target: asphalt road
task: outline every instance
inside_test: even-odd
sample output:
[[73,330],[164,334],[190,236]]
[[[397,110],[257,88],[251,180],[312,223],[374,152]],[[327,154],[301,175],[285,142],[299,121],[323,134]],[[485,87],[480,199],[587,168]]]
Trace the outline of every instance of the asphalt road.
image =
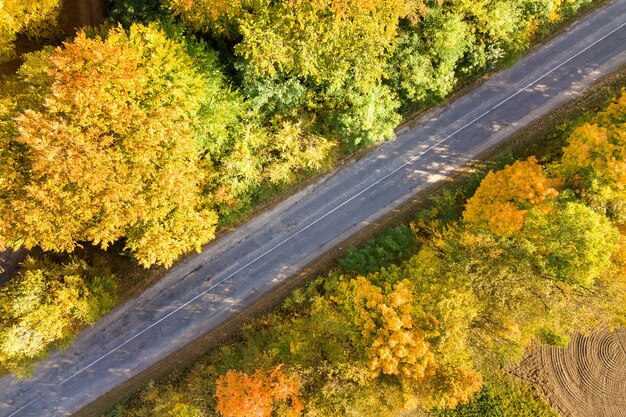
[[414,127],[400,129],[397,140],[378,147],[365,157],[322,179],[212,244],[201,254],[189,258],[171,270],[165,278],[138,298],[120,306],[94,327],[83,331],[69,350],[54,353],[39,366],[31,380],[18,380],[11,376],[0,379],[0,416],[36,417],[69,415],[214,327],[245,305],[261,296],[311,261],[427,187],[500,142],[513,132],[574,97],[596,80],[626,63],[626,0],[616,0],[571,27],[567,32],[530,54],[511,68],[496,75],[480,87],[450,104],[427,113]]

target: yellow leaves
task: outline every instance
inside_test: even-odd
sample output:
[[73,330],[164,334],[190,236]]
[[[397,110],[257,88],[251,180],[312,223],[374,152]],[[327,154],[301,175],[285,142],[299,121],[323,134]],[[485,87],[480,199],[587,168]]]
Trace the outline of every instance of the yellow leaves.
[[551,22],[555,22],[561,19],[560,11],[562,3],[562,0],[553,0],[551,1],[552,5],[551,12],[550,11],[549,20]]
[[328,84],[330,91],[341,89],[347,83],[354,83],[364,88],[371,87],[380,82],[385,70],[387,56],[397,35],[398,22],[402,18],[415,16],[418,9],[415,1],[356,1],[322,0],[314,1],[288,0],[263,7],[248,15],[243,15],[238,19],[239,31],[244,39],[235,48],[238,54],[246,60],[255,75],[262,77],[274,77],[278,72],[303,79],[307,78],[318,84]]
[[112,294],[103,292],[107,288],[94,285],[97,280],[99,284],[113,285],[110,276],[94,277],[85,262],[74,259],[63,265],[54,264],[49,259],[37,260],[27,257],[17,276],[0,289],[0,367],[20,372],[20,364],[29,359],[42,355],[50,345],[71,336],[79,327],[93,323],[106,308],[106,300],[100,297],[110,298]]
[[433,367],[434,357],[430,350],[430,345],[425,339],[425,332],[415,328],[412,315],[415,308],[413,295],[411,291],[411,284],[407,279],[396,282],[393,286],[388,284],[384,289],[373,284],[366,278],[359,275],[357,278],[341,282],[338,291],[345,296],[344,304],[351,305],[355,312],[354,323],[368,345],[367,350],[369,358],[369,369],[373,378],[380,374],[397,375],[404,379],[413,380],[421,380]]
[[40,0],[34,1],[12,0],[2,0],[0,3],[0,62],[12,58],[15,52],[13,43],[18,33],[24,33],[30,36],[35,37],[44,35],[50,32],[55,24],[61,5],[61,0]]
[[271,183],[286,183],[293,180],[296,172],[302,169],[320,169],[332,149],[337,144],[318,135],[302,132],[300,127],[292,123],[284,122],[279,130],[268,137],[267,142],[261,150],[266,156],[267,163],[262,170],[264,175]]
[[610,144],[608,140],[608,134],[607,129],[596,124],[586,123],[572,131],[570,138],[570,142],[568,147],[564,149],[563,162],[567,164],[574,164],[580,166],[586,165],[595,153],[608,156],[613,154],[615,149],[614,145]]
[[454,408],[459,404],[467,403],[475,393],[479,391],[483,384],[482,376],[477,372],[464,366],[451,366],[447,365],[439,369],[437,378],[440,383],[435,389],[434,396],[434,405],[443,408]]
[[468,199],[463,216],[465,222],[478,226],[485,225],[494,233],[505,236],[510,236],[523,228],[525,216],[529,208],[538,207],[548,210],[550,206],[546,200],[555,198],[559,193],[553,187],[554,183],[544,175],[542,168],[534,157],[530,157],[527,161],[517,161],[511,165],[507,165],[503,170],[496,172],[490,172],[483,180],[472,198]]
[[497,202],[485,209],[484,215],[489,219],[489,227],[492,232],[502,235],[510,235],[522,229],[524,222],[524,218],[528,210],[520,210],[512,202]]
[[626,90],[621,95],[603,110],[581,126],[574,129],[568,139],[568,146],[564,148],[560,168],[561,174],[570,182],[573,189],[583,197],[587,202],[596,207],[603,207],[614,220],[619,223],[626,223],[626,210],[624,206],[626,199],[626,116]]
[[390,16],[398,16],[404,18],[417,18],[419,11],[423,11],[423,5],[421,1],[413,0],[406,1],[394,0],[312,0],[288,0],[289,8],[296,9],[308,5],[313,10],[317,12],[323,12],[330,9],[337,20],[347,20],[352,18],[356,15],[367,14],[377,17],[377,15]]
[[244,14],[246,7],[252,6],[255,2],[254,0],[169,0],[164,4],[176,14],[181,16],[186,22],[196,29],[213,30],[226,35],[229,31],[229,24],[232,19],[236,19]]
[[[594,169],[597,173],[605,181],[613,182],[614,186],[619,189],[626,187],[626,161],[623,156],[625,142],[622,140],[609,139],[609,128],[590,123],[586,123],[573,131],[569,139],[569,145],[564,149],[564,153],[562,159],[562,164],[569,169],[582,170],[590,168]],[[617,136],[616,133],[611,132],[611,136]]]
[[126,237],[127,248],[133,251],[139,262],[146,267],[156,263],[169,266],[180,256],[192,250],[198,250],[214,236],[217,215],[202,192],[205,176],[199,165],[199,152],[194,136],[192,121],[206,97],[206,79],[197,71],[182,45],[172,42],[159,28],[134,25],[127,32],[120,28],[111,29],[106,39],[87,37],[83,32],[62,48],[32,56],[33,62],[26,62],[24,75],[35,81],[42,79],[42,69],[47,73],[49,86],[41,109],[24,111],[16,118],[17,134],[14,141],[27,149],[15,158],[27,158],[22,164],[24,171],[19,181],[14,181],[11,198],[0,201],[0,209],[7,230],[0,230],[7,243],[29,247],[40,245],[49,250],[72,251],[79,241],[87,241],[105,248],[122,237]]

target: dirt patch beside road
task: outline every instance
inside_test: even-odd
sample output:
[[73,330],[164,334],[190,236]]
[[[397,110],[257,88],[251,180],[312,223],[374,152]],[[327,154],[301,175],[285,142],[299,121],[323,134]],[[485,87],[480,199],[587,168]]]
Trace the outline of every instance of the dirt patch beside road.
[[605,330],[593,333],[588,336],[574,334],[566,348],[544,347],[536,347],[528,353],[521,363],[512,373],[533,383],[559,412],[563,417],[626,417],[626,329],[619,329],[613,332]]

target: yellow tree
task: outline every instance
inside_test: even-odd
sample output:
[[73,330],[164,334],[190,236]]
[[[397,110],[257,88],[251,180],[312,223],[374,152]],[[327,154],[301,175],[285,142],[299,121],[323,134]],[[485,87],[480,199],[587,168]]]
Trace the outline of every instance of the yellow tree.
[[568,146],[565,147],[560,167],[562,174],[585,199],[594,206],[605,207],[614,219],[622,222],[626,221],[626,172],[626,90],[615,101],[585,124],[573,130],[568,139]]
[[392,286],[387,283],[384,289],[372,283],[366,277],[360,276],[349,281],[345,281],[340,284],[337,300],[346,306],[354,317],[354,323],[363,338],[369,360],[369,368],[373,377],[383,374],[396,375],[408,380],[421,380],[433,371],[434,367],[433,355],[426,337],[426,333],[414,324],[413,316],[415,308],[411,286],[408,280],[399,281]]
[[[341,304],[352,320],[362,339],[354,341],[364,347],[371,377],[377,377],[381,375],[396,375],[403,386],[404,394],[409,402],[414,400],[426,406],[453,407],[457,404],[466,402],[482,385],[482,377],[472,369],[466,337],[471,317],[460,317],[475,314],[471,298],[451,289],[456,283],[447,283],[446,293],[438,295],[431,282],[428,289],[420,288],[423,283],[412,284],[408,279],[397,279],[400,270],[391,268],[369,276],[372,280],[384,282],[381,287],[362,276],[340,282],[335,301]],[[402,270],[420,280],[429,278],[410,267]],[[416,258],[410,262],[419,262],[422,269],[421,261]]]
[[112,28],[105,38],[89,38],[83,32],[62,48],[30,56],[21,71],[27,90],[38,86],[47,92],[39,105],[24,110],[15,121],[5,122],[2,140],[17,150],[4,162],[15,169],[0,180],[0,246],[31,247],[37,245],[53,251],[71,251],[83,241],[104,247],[123,237],[127,247],[144,267],[154,264],[169,265],[182,254],[200,247],[214,236],[217,215],[201,192],[205,174],[198,166],[199,150],[194,137],[193,122],[205,98],[206,82],[181,44],[176,43],[155,27],[134,26],[127,32],[120,28]]
[[42,35],[48,32],[54,25],[60,9],[61,0],[42,0],[34,1],[12,0],[4,0],[0,2],[0,62],[13,57],[15,53],[14,48],[14,42],[17,34],[22,33],[34,37]]
[[166,3],[171,11],[182,16],[185,22],[197,30],[214,31],[223,36],[234,36],[236,20],[241,17],[257,3],[264,5],[268,1],[240,0],[168,0]]
[[111,308],[114,304],[115,277],[109,274],[102,274],[91,269],[85,262],[78,259],[71,259],[63,265],[56,264],[48,259],[36,260],[28,257],[17,275],[0,289],[0,368],[19,371],[23,364],[44,354],[49,346],[69,338],[82,326],[93,323]]
[[417,16],[418,3],[414,1],[352,0],[347,1],[331,0],[306,1],[302,0],[287,0],[240,19],[239,23],[243,41],[235,48],[256,75],[273,77],[278,73],[288,74],[303,78],[310,78],[317,84],[327,83],[332,91],[340,89],[348,82],[355,82],[359,87],[368,88],[377,83],[384,74],[387,56],[397,35],[398,22],[402,18],[413,18]]
[[538,207],[543,210],[549,210],[548,200],[556,197],[558,193],[554,187],[553,181],[547,178],[535,157],[531,157],[526,161],[516,161],[513,165],[508,165],[502,170],[495,172],[491,171],[482,181],[474,196],[467,201],[463,217],[466,223],[479,226],[486,226],[494,233],[505,236],[509,236],[522,229],[525,217],[529,209],[533,207]]

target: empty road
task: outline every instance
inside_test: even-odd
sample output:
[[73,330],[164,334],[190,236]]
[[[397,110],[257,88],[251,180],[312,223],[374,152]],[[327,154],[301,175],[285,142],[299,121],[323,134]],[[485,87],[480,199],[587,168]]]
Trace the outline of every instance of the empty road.
[[383,144],[365,157],[320,180],[212,244],[201,254],[188,258],[172,269],[162,280],[139,297],[120,306],[95,326],[82,332],[69,350],[54,353],[38,366],[32,379],[22,381],[10,376],[0,378],[0,417],[37,417],[70,415],[125,381],[219,324],[243,306],[262,296],[308,263],[419,192],[506,138],[510,134],[579,94],[595,81],[626,63],[626,0],[616,0],[572,26],[562,35],[538,49],[467,95],[446,106],[432,110],[421,118],[414,127],[401,129],[395,141]]

